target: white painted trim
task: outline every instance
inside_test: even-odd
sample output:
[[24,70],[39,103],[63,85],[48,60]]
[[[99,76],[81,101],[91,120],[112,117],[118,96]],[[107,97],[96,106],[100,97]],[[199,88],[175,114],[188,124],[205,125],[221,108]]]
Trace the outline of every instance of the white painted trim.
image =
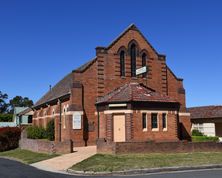
[[125,103],[121,103],[123,104],[109,104],[109,107],[126,107],[128,105]]
[[107,110],[103,112],[105,113],[103,114],[107,114],[120,113],[133,113],[133,110]]
[[[143,132],[147,132],[148,130],[148,120],[147,116],[148,118],[147,113],[145,113],[146,115],[146,128],[143,128]],[[142,126],[143,124],[143,112],[142,114]]]
[[166,111],[152,110],[140,110],[141,113],[155,113],[160,114],[164,113],[168,114],[169,112],[170,111]]
[[[163,128],[163,130],[164,132],[168,130],[168,114],[166,113],[162,113],[162,114],[166,114],[166,128]],[[163,115],[162,116],[162,125],[163,123]]]
[[190,116],[192,114],[188,113],[181,113],[180,111],[179,116]]
[[69,111],[68,110],[67,115],[72,115],[76,113],[78,113],[82,115],[85,113],[82,111]]
[[[159,115],[160,113],[155,113],[154,111],[152,114],[157,114],[157,128],[152,128],[152,115],[151,115],[151,130],[155,132],[159,131],[160,125],[159,125]],[[163,114],[161,113],[161,114]]]
[[[48,115],[41,117],[33,118],[34,120],[37,119],[42,119],[46,118],[51,117],[51,118],[56,116],[60,116],[60,114],[58,113],[53,114],[55,115],[51,114],[53,115]],[[72,115],[76,113],[80,113],[82,116],[84,114],[83,111],[69,111],[65,114],[68,115]],[[62,117],[64,114],[65,113],[62,113]]]

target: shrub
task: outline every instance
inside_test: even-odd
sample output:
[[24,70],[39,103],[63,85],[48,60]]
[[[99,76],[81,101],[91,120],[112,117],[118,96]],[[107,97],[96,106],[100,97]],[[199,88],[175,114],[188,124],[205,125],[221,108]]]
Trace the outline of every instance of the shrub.
[[0,114],[0,122],[12,122],[13,120],[13,114]]
[[27,134],[27,138],[34,139],[43,139],[47,138],[46,130],[44,128],[35,126],[30,126],[26,128]]
[[203,133],[202,133],[198,130],[194,129],[192,132],[192,136],[204,136]]
[[219,137],[215,136],[217,137],[207,136],[203,135],[205,136],[192,136],[192,141],[195,142],[218,142],[219,141]]
[[54,120],[52,120],[48,122],[46,130],[47,135],[47,139],[51,141],[54,141],[54,136],[55,138],[54,134],[55,128],[54,124]]
[[5,151],[17,148],[19,145],[19,140],[21,135],[21,131],[20,128],[16,127],[6,127],[4,128],[0,128],[0,151]]

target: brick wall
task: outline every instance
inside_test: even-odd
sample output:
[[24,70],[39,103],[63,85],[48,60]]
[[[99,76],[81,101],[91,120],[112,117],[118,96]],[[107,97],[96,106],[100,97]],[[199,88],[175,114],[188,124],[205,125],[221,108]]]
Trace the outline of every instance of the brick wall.
[[213,151],[218,152],[222,152],[222,143],[208,142],[195,143],[191,142],[184,142],[180,141],[174,142],[133,142],[113,143],[107,142],[101,139],[97,141],[97,153],[107,153],[118,154],[139,153],[180,153],[201,152],[211,152]]
[[177,119],[177,115],[173,112],[171,113],[170,111],[167,115],[167,130],[164,130],[162,127],[162,113],[158,113],[158,130],[156,131],[152,131],[151,124],[151,113],[147,113],[147,129],[145,132],[142,128],[142,113],[140,112],[134,112],[133,115],[133,130],[134,128],[133,137],[134,135],[133,140],[136,141],[142,141],[157,140],[177,141],[178,139],[178,133],[177,129],[178,129]]
[[36,152],[49,153],[49,154],[56,153],[64,154],[68,153],[72,153],[73,151],[73,143],[71,140],[67,140],[62,142],[57,142],[44,140],[34,139],[27,139],[25,133],[22,133],[21,138],[19,142],[19,147],[22,149],[28,150]]

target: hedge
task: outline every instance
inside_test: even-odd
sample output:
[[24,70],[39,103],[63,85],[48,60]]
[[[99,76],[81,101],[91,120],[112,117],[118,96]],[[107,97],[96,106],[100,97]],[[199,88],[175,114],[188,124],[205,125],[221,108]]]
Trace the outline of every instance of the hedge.
[[48,122],[46,129],[47,139],[51,141],[54,141],[55,136],[54,132],[55,134],[55,129],[54,120],[52,120]]
[[17,148],[19,145],[19,141],[21,134],[21,129],[17,127],[3,127],[5,128],[0,128],[0,152],[5,151]]
[[13,114],[0,114],[0,122],[12,122],[13,120]]
[[211,141],[214,142],[218,142],[219,141],[219,137],[207,136],[192,136],[192,141],[195,142],[207,142]]
[[26,128],[27,134],[27,138],[34,139],[46,139],[47,137],[46,130],[44,128],[35,126],[30,126]]
[[193,131],[192,129],[192,136],[204,136],[204,134],[198,130],[194,129]]
[[54,133],[55,131],[54,120],[52,120],[48,122],[46,129],[42,128],[44,127],[30,126],[26,128],[27,134],[27,138],[34,139],[47,139],[51,141],[54,141],[54,136],[55,138]]

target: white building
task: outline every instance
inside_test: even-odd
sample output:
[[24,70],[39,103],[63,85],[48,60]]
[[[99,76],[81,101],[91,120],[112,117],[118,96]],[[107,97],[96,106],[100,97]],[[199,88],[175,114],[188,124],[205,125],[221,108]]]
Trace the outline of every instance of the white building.
[[192,113],[191,114],[192,130],[195,129],[199,130],[201,132],[205,135],[210,136],[216,136],[220,137],[220,140],[222,140],[222,106],[204,106],[202,107],[196,107],[188,108],[188,112]]

